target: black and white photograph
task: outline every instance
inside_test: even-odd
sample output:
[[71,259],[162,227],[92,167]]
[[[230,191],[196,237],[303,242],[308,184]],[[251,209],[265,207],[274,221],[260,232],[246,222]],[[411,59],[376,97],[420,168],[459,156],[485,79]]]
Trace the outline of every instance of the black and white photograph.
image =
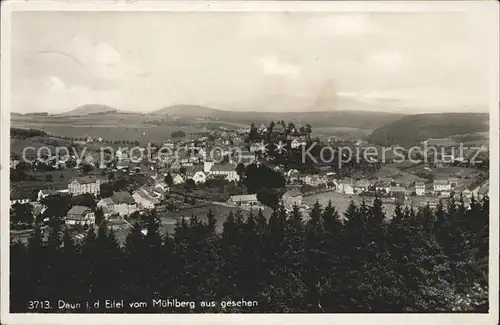
[[2,324],[41,324],[45,316],[54,315],[53,325],[74,314],[94,315],[93,324],[105,313],[108,325],[123,314],[144,317],[116,320],[147,322],[148,316],[184,314],[244,314],[247,321],[260,314],[316,314],[322,322],[350,314],[349,323],[372,323],[370,317],[384,314],[389,325],[392,315],[409,317],[408,324],[423,324],[410,318],[429,313],[428,324],[498,324],[498,34],[498,1],[489,2],[321,2],[212,2],[70,1],[52,2],[8,1],[2,4],[1,211],[2,219]]

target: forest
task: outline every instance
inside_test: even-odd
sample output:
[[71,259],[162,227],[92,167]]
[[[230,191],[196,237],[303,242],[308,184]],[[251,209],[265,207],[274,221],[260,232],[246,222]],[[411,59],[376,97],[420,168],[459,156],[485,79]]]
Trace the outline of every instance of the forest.
[[[61,219],[50,219],[48,238],[44,239],[39,225],[26,245],[20,242],[10,242],[10,312],[147,313],[321,313],[488,312],[488,271],[489,199],[473,200],[467,209],[462,200],[441,202],[434,208],[427,206],[418,209],[397,207],[393,216],[386,216],[380,199],[355,205],[353,201],[343,213],[330,204],[323,207],[316,202],[308,219],[304,220],[297,207],[288,214],[281,204],[267,220],[260,212],[246,217],[238,211],[227,216],[221,232],[216,232],[216,218],[210,210],[205,223],[194,216],[178,221],[174,233],[160,236],[158,218],[154,212],[146,217],[146,232],[137,224],[131,229],[124,246],[119,246],[113,233],[104,220],[96,229],[91,228],[82,241],[76,243]],[[154,299],[175,299],[195,302],[194,308],[156,308],[150,303],[141,308],[132,308],[125,304],[124,308],[109,309],[89,307],[86,302],[103,301],[107,299],[150,302]],[[227,306],[219,302],[240,299],[258,302],[252,307]],[[58,300],[82,303],[77,309],[58,308]],[[200,303],[211,301],[218,302],[208,308]],[[42,301],[44,307],[34,307],[32,301]]]

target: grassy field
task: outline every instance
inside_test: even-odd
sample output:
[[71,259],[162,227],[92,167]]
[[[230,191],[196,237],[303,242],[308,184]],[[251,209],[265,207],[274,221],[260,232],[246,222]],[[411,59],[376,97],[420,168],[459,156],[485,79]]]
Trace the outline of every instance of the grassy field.
[[368,129],[348,127],[313,127],[313,131],[312,135],[314,136],[318,135],[319,136],[334,136],[345,139],[362,139],[373,131],[372,129]]
[[204,127],[168,125],[155,126],[151,125],[135,125],[131,124],[111,125],[104,124],[86,125],[73,125],[69,123],[52,124],[30,123],[24,123],[20,124],[13,124],[12,127],[39,129],[49,133],[55,136],[66,136],[76,138],[83,138],[89,136],[95,138],[101,137],[106,140],[113,141],[123,141],[121,140],[139,141],[142,145],[151,142],[162,143],[171,138],[172,132],[181,130],[187,134],[187,139],[195,137],[197,133],[201,133],[207,131]]
[[[29,172],[28,175],[37,178],[34,180],[30,180],[11,182],[10,193],[10,198],[29,197],[35,192],[37,192],[41,189],[47,189],[60,190],[68,188],[68,182],[75,177],[83,175],[79,170],[68,170],[42,171]],[[100,175],[98,170],[94,170],[87,175]],[[52,181],[46,181],[47,174],[52,176]]]
[[[473,168],[451,166],[447,166],[442,168],[432,168],[432,173],[436,179],[453,177],[464,178],[471,178],[469,179],[476,178],[482,172],[478,170]],[[424,167],[430,167],[427,165],[418,165],[420,166],[413,167],[406,170],[407,172],[415,174],[422,172],[427,172]]]
[[376,172],[374,176],[379,178],[384,181],[389,181],[393,180],[396,182],[400,182],[404,184],[409,184],[413,182],[420,181],[426,181],[426,179],[416,176],[415,173],[409,171],[409,169],[406,169],[403,171],[398,168],[400,164],[393,163],[391,164],[383,165],[381,169]]

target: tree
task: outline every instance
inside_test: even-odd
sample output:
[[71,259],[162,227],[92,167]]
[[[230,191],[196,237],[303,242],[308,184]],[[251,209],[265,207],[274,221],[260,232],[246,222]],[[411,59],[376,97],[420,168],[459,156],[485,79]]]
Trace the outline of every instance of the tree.
[[253,122],[250,127],[249,138],[250,141],[254,141],[259,139],[259,134],[257,129]]
[[84,174],[87,174],[91,172],[94,168],[92,165],[88,164],[84,163],[86,164],[82,164],[81,169]]
[[17,227],[24,227],[28,226],[32,224],[34,220],[32,209],[30,203],[23,204],[19,203],[15,203],[10,210],[10,221],[12,226]]
[[242,163],[238,163],[238,165],[236,167],[236,171],[240,179],[240,182],[242,182],[246,171],[246,168],[244,164]]
[[85,206],[94,209],[96,208],[96,203],[95,198],[92,194],[88,193],[84,193],[84,194],[77,195],[72,197],[71,200],[71,205],[76,205]]
[[180,130],[176,131],[175,131],[171,133],[171,137],[174,138],[182,138],[186,136],[186,133]]
[[99,226],[104,219],[104,213],[102,208],[97,208],[95,212],[95,223]]

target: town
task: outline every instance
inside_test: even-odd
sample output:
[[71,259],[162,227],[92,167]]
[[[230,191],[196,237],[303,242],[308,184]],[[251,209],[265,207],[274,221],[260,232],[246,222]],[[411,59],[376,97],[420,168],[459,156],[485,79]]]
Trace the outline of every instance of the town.
[[[186,141],[173,137],[153,146],[154,151],[145,155],[145,150],[131,150],[125,144],[135,145],[139,142],[109,142],[101,137],[96,138],[88,137],[76,140],[44,134],[43,141],[53,144],[63,140],[74,150],[86,153],[82,160],[73,154],[57,158],[53,152],[31,157],[28,162],[17,154],[11,154],[11,234],[14,239],[26,240],[32,234],[34,223],[40,221],[46,224],[54,217],[61,218],[77,240],[83,239],[89,226],[99,225],[104,219],[108,228],[113,229],[122,244],[132,226],[153,212],[160,217],[163,233],[172,232],[176,224],[195,214],[203,220],[209,211],[215,212],[222,223],[229,212],[237,210],[244,213],[261,211],[267,218],[281,203],[288,212],[296,205],[306,220],[314,203],[318,202],[325,207],[330,202],[343,213],[350,202],[370,202],[377,196],[384,204],[389,218],[397,205],[417,208],[427,205],[434,208],[440,200],[463,200],[466,207],[474,196],[479,201],[489,194],[487,152],[480,153],[483,160],[476,164],[471,158],[478,155],[478,150],[467,150],[462,157],[445,157],[445,152],[453,151],[453,144],[431,139],[424,144],[433,146],[438,155],[425,164],[422,160],[414,162],[409,154],[406,161],[398,162],[390,153],[364,159],[353,157],[342,164],[334,154],[325,161],[319,147],[350,148],[360,154],[371,145],[362,139],[339,140],[334,137],[320,139],[312,136],[312,125],[298,125],[273,120],[269,125],[252,126],[248,128],[230,129],[221,126]],[[116,151],[106,153],[106,160],[100,161],[103,146]],[[13,135],[34,133],[38,131],[14,129]],[[312,148],[313,160],[304,155],[306,148]],[[375,147],[378,154],[385,148]]]

